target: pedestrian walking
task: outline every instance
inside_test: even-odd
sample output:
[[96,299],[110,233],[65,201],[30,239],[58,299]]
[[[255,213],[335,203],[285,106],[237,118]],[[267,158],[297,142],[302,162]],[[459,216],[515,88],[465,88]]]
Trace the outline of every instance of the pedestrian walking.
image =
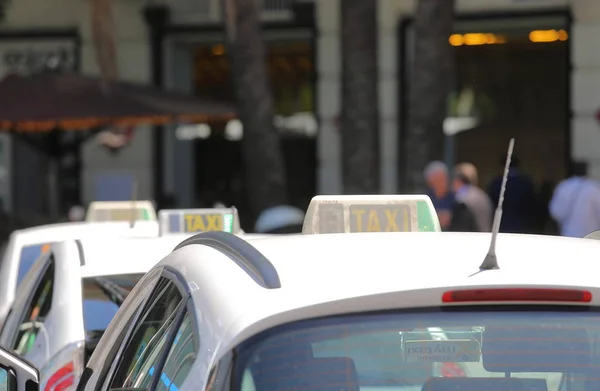
[[558,184],[555,190],[549,206],[550,214],[560,227],[560,234],[563,236],[576,237],[583,237],[592,232],[600,229],[600,184],[587,176],[587,164],[580,162],[573,162],[571,169],[571,176]]
[[[509,233],[529,233],[535,231],[536,201],[536,196],[533,181],[527,176],[520,171],[520,162],[517,156],[513,155],[511,159],[506,185],[506,191],[504,196],[503,209],[503,214],[500,226],[500,232]],[[497,208],[498,204],[502,180],[502,175],[498,175],[490,184],[487,192],[492,202],[493,208]],[[503,168],[506,161],[506,155],[500,160]]]
[[442,229],[447,229],[452,218],[452,209],[454,206],[454,196],[449,187],[449,182],[448,169],[446,164],[440,161],[431,161],[425,168],[423,174],[428,187],[427,194],[431,199],[438,216]]
[[470,163],[462,163],[455,166],[453,180],[453,188],[456,201],[460,202],[466,206],[468,210],[472,213],[475,220],[477,232],[491,232],[492,225],[493,211],[492,203],[489,197],[482,189],[477,186],[478,180],[478,175],[476,167]]

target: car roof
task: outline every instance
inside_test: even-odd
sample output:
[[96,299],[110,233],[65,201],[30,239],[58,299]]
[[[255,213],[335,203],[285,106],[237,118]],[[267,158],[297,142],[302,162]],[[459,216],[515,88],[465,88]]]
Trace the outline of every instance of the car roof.
[[87,238],[79,240],[83,254],[84,263],[81,267],[81,277],[89,277],[122,274],[145,273],[171,252],[179,243],[190,235],[169,235],[171,236],[148,238]]
[[71,222],[51,224],[38,226],[14,231],[11,235],[17,237],[14,239],[25,245],[37,243],[58,241],[72,238],[74,236],[78,236],[99,233],[109,233],[119,232],[119,235],[136,236],[158,236],[158,223],[154,221],[137,221],[132,229],[129,222],[103,222],[99,223],[81,222]]
[[[280,289],[266,289],[255,282],[245,270],[216,249],[196,244],[188,244],[178,249],[160,263],[179,269],[189,283],[198,287],[192,294],[196,303],[213,302],[204,305],[219,309],[218,315],[224,327],[230,325],[223,346],[227,348],[252,334],[285,322],[329,314],[373,310],[385,303],[393,308],[442,305],[441,292],[422,300],[413,297],[409,300],[398,301],[380,300],[383,296],[403,292],[452,287],[491,285],[532,285],[600,287],[596,273],[589,273],[600,266],[596,259],[600,251],[600,241],[535,235],[500,234],[497,241],[497,253],[500,269],[477,274],[490,245],[491,234],[485,233],[413,232],[408,233],[329,234],[323,235],[294,235],[256,240],[249,242],[271,262],[277,271],[281,284]],[[594,299],[593,304],[600,305],[600,299]]]

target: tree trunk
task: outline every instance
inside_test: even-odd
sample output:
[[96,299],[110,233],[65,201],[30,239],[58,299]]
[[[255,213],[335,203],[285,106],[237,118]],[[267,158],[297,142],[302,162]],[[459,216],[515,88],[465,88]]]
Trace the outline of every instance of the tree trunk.
[[118,72],[116,58],[116,46],[114,36],[115,28],[112,11],[112,0],[92,0],[90,4],[92,32],[93,41],[95,49],[97,62],[101,76],[104,80],[111,81],[118,79]]
[[268,208],[279,205],[288,204],[286,177],[284,162],[279,134],[274,125],[274,105],[267,70],[265,45],[260,34],[260,24],[255,0],[223,0],[228,53],[232,64],[231,70],[239,117],[244,127],[242,145],[246,176],[247,189],[251,207],[256,215]]
[[409,117],[405,149],[407,190],[417,192],[424,192],[426,188],[423,172],[424,167],[432,160],[442,160],[444,143],[443,124],[447,111],[447,100],[453,84],[454,76],[454,63],[453,48],[449,43],[449,37],[453,31],[454,12],[455,0],[418,0],[414,21],[414,35],[415,43],[414,62],[411,70],[409,94]]
[[345,194],[374,194],[380,192],[379,163],[379,132],[377,50],[377,0],[341,0],[342,46],[342,108],[341,125],[343,185]]
[[0,22],[3,22],[6,18],[8,11],[8,9],[11,4],[11,0],[0,0]]

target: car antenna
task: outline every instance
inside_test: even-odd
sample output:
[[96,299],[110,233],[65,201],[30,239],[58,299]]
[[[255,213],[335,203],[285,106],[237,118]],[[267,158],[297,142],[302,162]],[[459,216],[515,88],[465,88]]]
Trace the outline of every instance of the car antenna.
[[137,180],[134,180],[132,184],[131,203],[130,225],[130,228],[134,228],[136,219],[136,210],[137,190]]
[[508,175],[513,151],[514,145],[514,138],[511,138],[509,142],[507,157],[505,164],[505,166],[498,202],[493,221],[490,247],[484,260],[480,267],[480,271],[499,269],[496,253],[496,240],[499,232],[502,215],[502,208]]

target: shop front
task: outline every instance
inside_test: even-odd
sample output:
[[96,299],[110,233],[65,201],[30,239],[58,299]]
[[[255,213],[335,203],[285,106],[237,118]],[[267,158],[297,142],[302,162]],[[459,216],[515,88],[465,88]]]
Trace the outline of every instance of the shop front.
[[[311,197],[316,193],[316,141],[317,129],[315,91],[315,44],[313,23],[295,23],[291,21],[266,23],[263,32],[267,53],[268,70],[272,88],[276,115],[275,124],[281,133],[291,203],[303,209],[307,207]],[[237,206],[244,229],[252,229],[253,216],[247,203],[246,188],[251,185],[245,181],[241,144],[244,136],[243,125],[237,120],[225,122],[174,127],[165,133],[163,147],[164,160],[162,174],[163,194],[175,196],[168,200],[180,206],[210,207],[219,203]],[[224,37],[221,27],[174,28],[165,36],[165,86],[188,92],[207,99],[235,101],[232,86],[229,61],[224,44]]]
[[[45,195],[49,186],[47,173],[48,157],[43,154],[29,141],[36,136],[0,134],[0,202],[7,211],[18,212],[21,216],[32,217],[46,214],[49,206]],[[79,49],[80,41],[78,33],[75,29],[45,29],[41,30],[7,31],[0,33],[0,79],[11,73],[27,74],[49,72],[70,72],[79,70]],[[65,188],[63,192],[67,198],[79,198],[79,172],[70,173],[70,160],[65,160],[62,164]]]
[[[521,168],[540,186],[554,185],[567,175],[570,158],[570,41],[571,24],[569,11],[545,11],[533,10],[528,12],[501,14],[459,15],[455,24],[454,34],[449,37],[449,44],[454,47],[455,63],[455,86],[450,105],[478,119],[475,128],[457,134],[453,140],[454,152],[444,157],[455,162],[470,161],[479,169],[480,185],[484,187],[502,171],[507,142],[513,136],[516,140],[515,155],[521,163]],[[411,68],[414,38],[411,20],[407,19],[402,25],[399,39],[403,43],[400,109],[402,121],[399,151],[402,152],[408,111],[408,96],[411,86]]]

